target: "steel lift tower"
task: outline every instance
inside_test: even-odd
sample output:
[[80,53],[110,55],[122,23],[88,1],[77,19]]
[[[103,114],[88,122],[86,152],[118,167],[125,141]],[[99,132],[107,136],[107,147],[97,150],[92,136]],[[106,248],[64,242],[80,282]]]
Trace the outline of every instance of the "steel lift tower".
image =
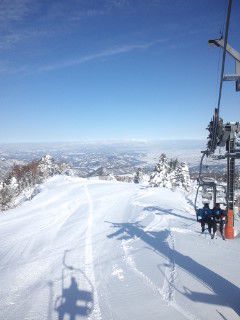
[[[236,85],[236,91],[240,91],[240,53],[231,47],[228,43],[228,34],[231,11],[232,4],[232,0],[228,0],[228,9],[226,23],[225,34],[224,38],[209,40],[209,44],[210,44],[223,49],[222,67],[220,81],[218,104],[217,108],[215,110],[213,118],[208,127],[209,133],[207,150],[203,152],[203,156],[201,161],[201,165],[204,156],[211,156],[218,160],[223,159],[227,159],[227,193],[226,197],[227,203],[227,214],[228,218],[225,230],[225,237],[228,239],[234,239],[234,202],[235,180],[235,163],[236,159],[240,159],[240,150],[237,144],[237,137],[240,132],[240,126],[239,122],[232,123],[232,122],[223,123],[223,120],[219,117],[220,109],[220,105],[222,93],[223,81],[234,81]],[[226,75],[224,74],[225,68],[225,62],[226,54],[229,54],[235,61],[235,74]],[[214,153],[217,147],[225,147],[226,153],[220,156],[215,156]]]

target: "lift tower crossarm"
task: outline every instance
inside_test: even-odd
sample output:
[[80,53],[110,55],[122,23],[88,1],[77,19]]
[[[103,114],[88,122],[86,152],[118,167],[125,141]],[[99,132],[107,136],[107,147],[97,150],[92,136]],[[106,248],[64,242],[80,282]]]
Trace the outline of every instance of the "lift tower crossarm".
[[[236,50],[233,48],[227,43],[226,50],[236,61],[240,62],[240,53]],[[218,39],[210,40],[207,42],[212,45],[214,45],[218,47],[222,47],[220,48],[224,49],[224,39],[222,38]]]
[[[235,81],[236,83],[236,91],[240,91],[240,53],[236,50],[233,48],[227,43],[226,46],[226,51],[235,61],[235,74],[225,75],[223,77],[223,81]],[[225,40],[222,38],[219,39],[209,40],[208,43],[217,47],[224,49],[224,46]]]

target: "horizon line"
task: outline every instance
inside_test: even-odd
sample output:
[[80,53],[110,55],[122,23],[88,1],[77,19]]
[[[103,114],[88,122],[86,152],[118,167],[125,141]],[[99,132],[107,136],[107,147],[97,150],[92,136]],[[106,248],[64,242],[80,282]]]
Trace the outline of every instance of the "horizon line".
[[129,138],[131,139],[92,139],[72,140],[62,140],[42,141],[10,141],[8,142],[4,141],[0,141],[0,145],[7,144],[43,144],[64,143],[71,143],[69,144],[76,143],[124,143],[128,142],[129,143],[150,143],[154,142],[171,141],[171,142],[178,141],[203,141],[206,139],[204,138],[181,138],[173,139],[175,138],[161,139],[133,139]]

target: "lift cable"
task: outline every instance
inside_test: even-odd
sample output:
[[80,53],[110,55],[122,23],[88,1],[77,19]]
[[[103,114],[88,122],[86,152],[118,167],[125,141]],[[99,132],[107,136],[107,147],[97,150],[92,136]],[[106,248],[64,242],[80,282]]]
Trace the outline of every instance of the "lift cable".
[[[228,38],[230,20],[232,5],[232,0],[229,0],[227,12],[226,25],[225,29],[224,46],[223,51],[222,62],[220,80],[219,91],[217,107],[215,110],[215,113],[213,121],[213,132],[210,150],[204,151],[203,152],[200,163],[199,170],[198,182],[198,186],[195,199],[195,210],[197,206],[197,201],[199,189],[202,183],[203,183],[202,176],[203,161],[205,157],[209,155],[209,151],[213,151],[215,148],[217,137],[217,133],[219,118],[220,108],[222,95],[223,81],[225,67],[226,55],[227,49],[226,51]],[[223,29],[222,32],[223,34]]]
[[219,119],[220,108],[221,102],[222,92],[224,77],[225,64],[226,56],[226,51],[228,38],[230,19],[232,3],[232,0],[229,0],[228,7],[226,22],[225,34],[224,41],[223,53],[222,60],[221,72],[220,79],[219,91],[217,107],[215,110],[214,120],[213,129],[213,133],[211,145],[210,150],[211,148],[210,152],[213,152],[215,149],[217,137],[217,131]]
[[197,209],[197,201],[199,190],[200,187],[203,181],[202,180],[202,173],[203,163],[204,157],[205,157],[207,153],[204,151],[201,158],[200,163],[199,171],[198,182],[198,186],[195,198],[195,200],[194,205],[196,211]]
[[[225,6],[224,6],[222,22],[221,23],[219,26],[219,39],[223,39],[223,34],[224,32],[227,13],[227,11],[228,3],[226,2]],[[219,47],[219,52],[218,57],[216,79],[216,93],[217,93],[219,89],[219,86],[218,81],[220,78],[220,71],[221,57],[221,50]],[[217,105],[218,99],[218,95],[216,94],[216,100],[215,105]]]
[[[215,151],[217,139],[217,135],[219,120],[220,107],[221,103],[222,92],[224,77],[225,64],[226,56],[226,52],[228,37],[230,20],[232,4],[232,0],[229,0],[228,5],[225,31],[224,44],[222,60],[220,79],[219,92],[218,99],[217,108],[215,108],[215,113],[213,119],[213,124],[211,140],[210,145],[209,145],[207,150],[203,152],[200,163],[199,174],[198,181],[200,185],[202,181],[202,170],[204,157],[207,156]],[[223,29],[222,32],[223,34]]]
[[224,41],[223,55],[222,62],[221,74],[220,78],[219,95],[218,100],[217,109],[218,115],[220,111],[220,107],[222,92],[223,82],[225,66],[226,54],[227,43],[228,39],[229,27],[231,11],[232,4],[232,0],[229,0],[228,10],[227,14],[226,25]]

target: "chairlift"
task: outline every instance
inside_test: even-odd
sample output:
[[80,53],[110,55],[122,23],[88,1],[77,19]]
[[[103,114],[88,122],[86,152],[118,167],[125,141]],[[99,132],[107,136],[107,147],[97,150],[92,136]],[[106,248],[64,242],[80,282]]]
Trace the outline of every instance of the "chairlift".
[[212,201],[213,200],[213,196],[212,193],[208,191],[209,192],[205,192],[204,188],[202,191],[202,199],[207,199],[205,200]]
[[[59,319],[64,319],[65,315],[75,319],[77,316],[86,317],[90,315],[93,310],[94,304],[93,299],[93,295],[94,289],[92,284],[85,274],[80,268],[76,268],[67,264],[66,261],[67,250],[64,254],[63,260],[62,279],[62,292],[60,296],[56,299],[54,307],[55,310],[58,314]],[[85,282],[85,284],[88,288],[87,290],[78,287],[78,284],[82,283]]]
[[[227,190],[226,195],[226,201],[222,198],[218,197],[220,199],[227,205],[227,222],[225,228],[225,235],[227,239],[234,239],[234,216],[235,194],[236,185],[235,181],[236,173],[236,167],[235,162],[240,159],[240,144],[239,140],[240,130],[240,122],[223,122],[223,120],[220,116],[220,110],[223,85],[224,81],[234,81],[236,85],[236,91],[240,92],[240,53],[228,44],[228,38],[231,12],[233,0],[228,0],[228,5],[224,37],[222,36],[218,39],[209,40],[209,44],[210,44],[223,49],[220,79],[217,105],[214,111],[213,117],[210,122],[207,128],[209,132],[207,145],[207,149],[203,151],[200,163],[200,167],[197,191],[195,201],[195,208],[197,214],[197,204],[199,189],[208,186],[212,188],[213,200],[213,205],[215,205],[217,198],[219,194],[217,183],[212,182],[212,186],[202,178],[203,160],[205,156],[213,159],[214,160],[227,160],[227,187],[222,186]],[[227,54],[233,58],[235,62],[235,74],[225,74],[225,63]],[[225,153],[216,155],[216,151],[220,148],[225,148]]]

